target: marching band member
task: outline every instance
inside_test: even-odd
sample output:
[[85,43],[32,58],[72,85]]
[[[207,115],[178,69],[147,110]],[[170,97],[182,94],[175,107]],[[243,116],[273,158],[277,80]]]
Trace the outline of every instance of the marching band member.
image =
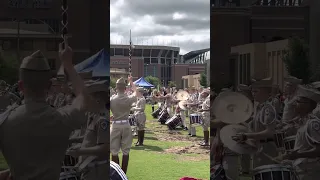
[[202,104],[202,109],[198,111],[201,112],[202,112],[202,118],[203,124],[202,124],[204,136],[204,141],[201,143],[199,144],[202,146],[209,146],[209,138],[210,118],[210,91],[208,90],[204,90],[201,94],[202,97],[206,99],[205,100]]
[[233,140],[244,142],[248,139],[253,139],[261,142],[262,152],[253,156],[253,168],[264,165],[270,164],[274,164],[273,160],[263,154],[264,153],[272,157],[276,157],[278,154],[275,143],[271,141],[273,141],[273,137],[276,124],[276,113],[275,109],[268,100],[270,99],[272,91],[272,80],[268,78],[269,79],[264,79],[259,81],[253,82],[252,87],[252,93],[255,101],[258,102],[257,108],[255,110],[254,116],[251,122],[251,127],[252,133],[246,133],[238,134]]
[[119,159],[118,155],[121,148],[123,156],[122,159],[122,169],[126,174],[128,166],[129,160],[129,154],[131,147],[133,139],[132,130],[128,120],[128,117],[130,113],[130,109],[132,108],[132,104],[137,101],[136,91],[136,87],[133,82],[131,75],[128,79],[134,93],[129,96],[125,94],[126,84],[127,84],[123,78],[118,79],[116,83],[117,95],[110,98],[110,109],[113,115],[111,128],[110,131],[110,150],[112,155],[112,159],[115,163],[119,164]]
[[[319,102],[317,106],[313,111],[313,113],[316,117],[320,118],[320,104]],[[320,81],[316,82],[314,82],[310,85],[314,86],[312,87],[318,90],[319,92],[320,90]]]
[[72,61],[72,51],[65,38],[65,46],[64,50],[61,43],[59,47],[59,57],[69,77],[72,82],[76,97],[72,105],[58,109],[54,109],[45,102],[47,93],[49,91],[51,74],[50,67],[45,57],[38,51],[29,56],[24,58],[20,66],[20,75],[19,88],[23,91],[25,98],[25,103],[13,109],[8,109],[6,116],[1,116],[0,123],[0,148],[9,166],[13,179],[39,179],[54,180],[59,179],[61,168],[61,163],[65,154],[70,134],[73,130],[80,128],[82,124],[86,121],[84,113],[86,110],[89,100],[82,80],[74,68]]
[[298,173],[300,180],[311,180],[318,179],[320,175],[319,167],[320,155],[320,119],[313,115],[312,116],[312,112],[320,101],[320,92],[314,89],[309,87],[299,86],[297,91],[296,110],[297,114],[301,117],[301,121],[302,125],[298,130],[295,141],[294,149],[292,152],[282,155],[278,160],[284,160],[286,159],[291,160],[295,160],[293,164],[298,165]]
[[87,88],[93,99],[96,103],[90,107],[90,111],[92,114],[92,116],[88,116],[87,127],[86,132],[82,144],[80,148],[70,148],[67,152],[67,154],[77,158],[77,157],[81,156],[82,162],[79,162],[79,165],[89,157],[92,156],[96,157],[86,166],[86,171],[82,173],[82,180],[100,180],[104,179],[109,176],[108,167],[108,160],[110,155],[109,150],[110,150],[109,141],[110,141],[109,137],[110,121],[106,118],[110,116],[106,112],[105,104],[108,99],[108,95],[107,91],[109,90],[108,86],[105,83],[105,81],[98,82],[87,84]]
[[[189,88],[189,94],[190,96],[188,100],[187,99],[187,104],[188,110],[186,111],[189,116],[191,114],[190,111],[192,112],[192,108],[193,110],[194,106],[198,106],[199,104],[197,100],[197,97],[195,93],[195,87],[193,86]],[[196,136],[196,128],[192,126],[192,125],[189,121],[189,130],[186,126],[185,129],[186,131],[187,129],[189,133],[187,134],[190,135],[192,137]]]
[[287,122],[291,120],[295,117],[295,110],[294,112],[295,106],[295,96],[298,85],[301,84],[302,80],[291,76],[284,79],[285,83],[284,91],[285,95],[284,107],[283,111],[282,122],[286,123]]
[[143,95],[144,91],[145,90],[141,87],[139,87],[138,89],[137,87],[136,95],[138,99],[135,105],[131,110],[134,111],[134,115],[136,119],[137,123],[138,141],[136,142],[136,146],[143,146],[145,131],[146,116],[144,110],[145,112],[146,101]]

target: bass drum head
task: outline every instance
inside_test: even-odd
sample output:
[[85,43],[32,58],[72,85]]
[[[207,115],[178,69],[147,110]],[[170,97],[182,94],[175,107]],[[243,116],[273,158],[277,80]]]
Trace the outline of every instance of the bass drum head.
[[214,114],[216,118],[225,123],[230,124],[236,124],[243,123],[248,120],[251,116],[253,112],[253,105],[250,99],[249,99],[244,95],[240,93],[234,92],[222,92],[217,96],[213,102],[212,109]]

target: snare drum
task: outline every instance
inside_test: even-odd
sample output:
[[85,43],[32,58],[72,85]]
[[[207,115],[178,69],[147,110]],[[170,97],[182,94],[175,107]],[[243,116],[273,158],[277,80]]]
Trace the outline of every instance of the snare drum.
[[160,115],[158,121],[159,122],[162,124],[165,124],[167,120],[169,117],[169,113],[167,112],[168,111],[164,109]]
[[289,152],[293,150],[294,149],[296,136],[295,135],[293,136],[289,136],[285,138],[284,138],[283,142],[284,140],[284,147],[287,152]]
[[130,114],[128,118],[128,119],[130,126],[136,126],[136,119],[134,115],[132,114]]
[[277,147],[279,148],[283,148],[284,146],[284,142],[283,142],[285,134],[284,132],[276,132],[278,133],[274,134],[274,141]]
[[167,120],[165,124],[168,126],[169,130],[173,130],[177,128],[177,126],[181,126],[182,125],[182,121],[180,115],[174,115],[173,117],[168,120]]
[[196,114],[191,114],[189,115],[190,119],[190,124],[202,124],[202,119],[200,115]]
[[260,166],[254,169],[254,175],[252,179],[255,180],[295,180],[297,179],[295,174],[293,170],[290,166],[287,166],[274,164],[272,165],[268,165]]

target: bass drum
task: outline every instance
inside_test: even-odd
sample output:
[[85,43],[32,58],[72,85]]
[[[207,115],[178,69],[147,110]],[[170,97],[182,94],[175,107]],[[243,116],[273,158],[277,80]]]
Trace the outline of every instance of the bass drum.
[[156,118],[155,119],[159,117],[160,113],[162,110],[159,106],[154,112],[153,111],[151,115],[154,117],[152,118]]
[[169,130],[175,130],[177,127],[182,125],[182,121],[180,115],[175,115],[167,121],[166,122],[165,124],[167,125]]
[[161,114],[158,120],[158,122],[162,123],[160,124],[165,124],[168,118],[169,118],[169,114],[166,109],[164,109]]

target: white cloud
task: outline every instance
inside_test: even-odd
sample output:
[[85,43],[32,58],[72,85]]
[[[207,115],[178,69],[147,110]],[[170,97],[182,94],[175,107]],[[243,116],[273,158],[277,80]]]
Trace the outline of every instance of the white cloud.
[[184,0],[182,4],[181,1],[163,0],[151,0],[147,1],[143,0],[111,0],[110,9],[110,22],[111,32],[110,36],[112,44],[129,44],[129,33],[131,28],[132,34],[132,39],[134,44],[155,45],[162,45],[179,46],[181,49],[180,53],[183,54],[193,50],[196,50],[210,47],[210,2],[207,0]]

